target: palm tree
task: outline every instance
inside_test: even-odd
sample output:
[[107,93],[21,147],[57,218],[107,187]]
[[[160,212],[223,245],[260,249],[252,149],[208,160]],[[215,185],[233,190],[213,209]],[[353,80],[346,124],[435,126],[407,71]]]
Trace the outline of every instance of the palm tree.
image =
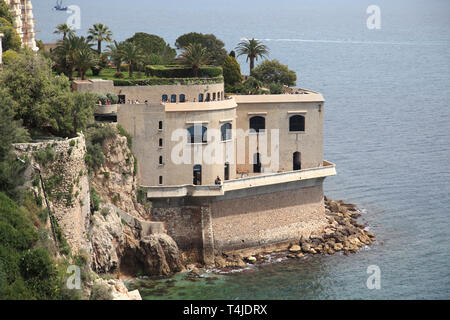
[[56,30],[53,32],[56,34],[63,34],[63,38],[62,40],[64,41],[68,35],[74,35],[75,33],[75,32],[67,23],[64,23],[57,25]]
[[106,53],[110,58],[113,64],[116,66],[117,72],[121,72],[121,64],[123,60],[121,51],[125,45],[124,42],[120,42],[114,41],[113,44],[108,45]]
[[143,56],[142,50],[135,43],[130,41],[131,42],[126,42],[120,50],[120,54],[123,60],[127,62],[129,66],[129,77],[132,78],[133,76],[133,66],[141,61]]
[[81,80],[85,80],[85,76],[88,69],[94,66],[98,63],[99,58],[95,51],[92,48],[84,46],[76,50],[74,54],[74,65],[77,69],[80,77],[81,77]]
[[210,57],[207,51],[207,48],[203,47],[200,43],[192,43],[185,47],[184,51],[181,55],[181,59],[182,63],[191,67],[193,71],[194,77],[198,77],[198,71],[201,66],[206,64],[210,61]]
[[64,73],[68,76],[70,80],[73,80],[73,75],[75,67],[77,51],[87,48],[91,49],[91,45],[88,40],[84,37],[79,37],[69,34],[64,41],[60,41],[54,52],[57,64],[59,64],[61,68],[65,70]]
[[242,55],[247,55],[247,63],[250,59],[250,73],[254,69],[255,63],[259,58],[263,58],[267,56],[269,52],[268,47],[263,44],[259,41],[254,38],[250,40],[248,39],[241,42],[237,45],[236,50],[238,54],[238,57]]
[[93,25],[93,28],[88,29],[88,35],[89,33],[88,39],[91,41],[97,41],[97,42],[98,50],[97,48],[98,54],[102,52],[102,41],[111,42],[113,34],[106,25],[100,24],[102,23],[98,23]]

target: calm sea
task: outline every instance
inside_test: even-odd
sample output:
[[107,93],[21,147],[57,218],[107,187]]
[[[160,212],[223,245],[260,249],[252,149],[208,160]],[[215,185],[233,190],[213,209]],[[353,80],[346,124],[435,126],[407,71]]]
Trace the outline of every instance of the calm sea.
[[[288,260],[229,275],[209,275],[203,280],[195,282],[179,278],[150,281],[139,284],[143,297],[150,299],[188,298],[193,299],[393,299],[425,299],[450,298],[450,34],[450,2],[446,0],[431,0],[385,1],[379,0],[243,1],[208,1],[70,0],[63,3],[81,6],[81,34],[94,23],[102,22],[110,26],[119,41],[139,31],[160,35],[172,44],[179,35],[192,31],[216,34],[230,50],[244,37],[253,37],[264,40],[271,50],[270,58],[278,59],[298,73],[298,86],[322,92],[327,100],[325,122],[325,158],[337,164],[338,176],[326,179],[326,194],[330,197],[356,203],[366,211],[362,218],[377,235],[377,242],[370,248],[349,256],[342,255],[315,257],[297,261]],[[33,2],[39,38],[46,42],[55,41],[54,27],[68,18],[67,13],[51,11],[54,0],[37,0]],[[373,3],[381,8],[381,30],[368,30],[366,8]],[[370,290],[366,287],[367,269],[371,265],[378,265],[381,271],[381,290]],[[241,59],[243,72],[248,72],[248,65]]]

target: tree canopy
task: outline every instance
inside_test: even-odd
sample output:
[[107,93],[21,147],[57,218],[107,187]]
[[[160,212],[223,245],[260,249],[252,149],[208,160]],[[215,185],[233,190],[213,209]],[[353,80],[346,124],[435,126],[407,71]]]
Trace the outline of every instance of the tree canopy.
[[224,61],[224,62],[222,66],[225,85],[228,85],[233,86],[238,83],[242,82],[242,77],[240,69],[240,66],[236,59],[232,56],[227,56]]
[[2,42],[2,46],[4,51],[8,50],[12,50],[16,51],[20,50],[21,46],[21,40],[15,29],[13,25],[7,18],[3,17],[0,16],[0,33],[4,34]]
[[227,52],[224,46],[225,46],[224,42],[218,39],[215,35],[211,34],[206,34],[191,32],[178,37],[175,43],[177,49],[181,49],[185,48],[190,44],[198,43],[205,47],[210,57],[210,63],[214,65],[221,66],[227,56]]
[[251,74],[253,77],[265,84],[278,83],[288,86],[295,86],[297,78],[295,71],[289,70],[287,65],[283,65],[277,60],[272,60],[270,61],[264,61],[254,69]]
[[93,94],[82,94],[84,98],[80,98],[80,93],[71,92],[69,80],[64,76],[53,76],[51,70],[51,62],[43,57],[27,50],[16,59],[13,64],[5,65],[4,70],[0,75],[0,87],[15,101],[14,105],[15,119],[21,119],[26,128],[54,134],[58,136],[67,137],[75,136],[78,131],[84,128],[92,114],[96,99]]
[[[164,64],[168,64],[172,63],[176,55],[175,49],[171,48],[169,44],[162,38],[156,35],[140,32],[138,32],[132,37],[124,41],[127,42],[131,42],[135,44],[141,51],[144,56],[151,57],[153,56],[153,59],[155,59],[155,55],[160,57],[161,60],[155,60]],[[149,61],[152,62],[151,58]]]

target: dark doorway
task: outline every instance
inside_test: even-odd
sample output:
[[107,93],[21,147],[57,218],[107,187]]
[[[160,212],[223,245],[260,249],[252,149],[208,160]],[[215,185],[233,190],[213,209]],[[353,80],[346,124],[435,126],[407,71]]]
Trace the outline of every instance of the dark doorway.
[[193,168],[193,184],[196,185],[201,185],[202,183],[202,169],[201,165],[195,165]]
[[229,180],[230,178],[229,179],[230,166],[228,162],[226,164],[225,162],[224,171],[224,180]]
[[301,170],[301,156],[300,152],[297,152],[293,153],[293,169],[294,171],[299,170]]
[[261,173],[261,164],[260,153],[256,153],[255,155],[254,153],[253,172],[256,173]]
[[119,104],[125,104],[126,102],[126,96],[124,95],[118,95],[119,100]]

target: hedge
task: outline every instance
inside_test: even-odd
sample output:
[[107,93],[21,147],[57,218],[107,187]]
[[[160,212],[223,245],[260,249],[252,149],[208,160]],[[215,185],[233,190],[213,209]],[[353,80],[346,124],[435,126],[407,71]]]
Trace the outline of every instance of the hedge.
[[[179,65],[170,66],[158,65],[146,65],[146,75],[159,78],[189,78],[194,76],[192,68],[190,67]],[[223,75],[223,71],[221,67],[213,66],[204,66],[199,68],[198,73],[198,78],[213,78],[218,77]]]
[[210,78],[161,78],[132,80],[124,79],[117,79],[113,80],[115,86],[144,86],[167,85],[197,85],[218,84],[224,82],[223,75],[218,77]]

